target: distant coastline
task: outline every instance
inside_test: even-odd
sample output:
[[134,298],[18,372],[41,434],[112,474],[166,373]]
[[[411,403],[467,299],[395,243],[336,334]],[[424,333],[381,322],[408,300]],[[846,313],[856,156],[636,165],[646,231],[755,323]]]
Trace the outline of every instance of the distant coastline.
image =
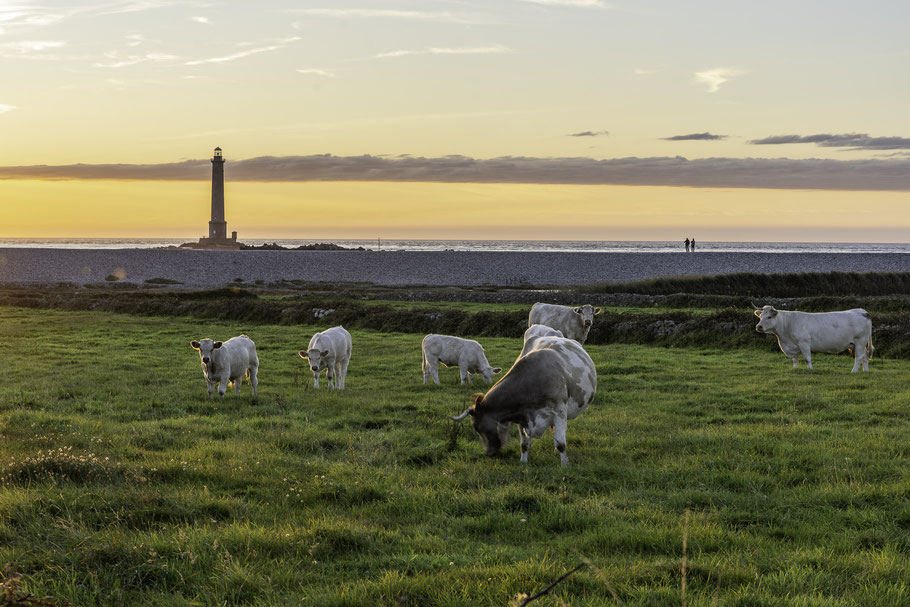
[[[282,247],[289,249],[341,250],[422,251],[528,252],[658,253],[685,252],[683,241],[612,241],[510,240],[394,239],[292,239],[270,238],[266,239],[244,238],[243,243],[259,249]],[[697,252],[747,253],[910,253],[910,243],[848,243],[826,242],[727,242],[700,240]],[[185,242],[184,238],[0,238],[0,248],[85,249],[113,250],[126,249],[147,249],[176,247]]]

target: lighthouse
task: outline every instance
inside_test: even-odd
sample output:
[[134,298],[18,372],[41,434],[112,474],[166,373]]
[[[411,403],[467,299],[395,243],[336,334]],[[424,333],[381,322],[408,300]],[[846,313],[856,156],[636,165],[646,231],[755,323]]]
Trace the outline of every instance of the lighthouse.
[[241,244],[237,242],[237,231],[232,232],[229,238],[227,234],[227,224],[225,220],[224,201],[224,160],[221,147],[216,147],[211,161],[212,166],[211,197],[211,216],[208,229],[208,236],[199,239],[198,243],[185,243],[179,246],[184,248],[205,249],[241,249]]
[[211,209],[211,219],[209,223],[209,239],[214,241],[221,240],[227,240],[227,225],[224,219],[224,161],[221,148],[217,146],[214,150],[214,155],[211,160],[212,166]]

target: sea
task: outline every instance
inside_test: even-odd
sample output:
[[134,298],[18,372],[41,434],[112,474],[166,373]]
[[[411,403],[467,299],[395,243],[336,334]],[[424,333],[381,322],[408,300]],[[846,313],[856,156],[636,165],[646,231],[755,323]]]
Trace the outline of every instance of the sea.
[[[465,240],[373,239],[266,239],[244,238],[242,242],[252,245],[275,243],[288,248],[331,241],[341,247],[388,251],[425,251],[556,252],[597,252],[648,253],[685,251],[684,243],[676,241],[577,241],[553,240]],[[910,253],[910,243],[785,242],[730,242],[698,241],[696,251],[786,253]],[[151,249],[178,246],[189,239],[181,238],[0,238],[0,248],[115,249]]]

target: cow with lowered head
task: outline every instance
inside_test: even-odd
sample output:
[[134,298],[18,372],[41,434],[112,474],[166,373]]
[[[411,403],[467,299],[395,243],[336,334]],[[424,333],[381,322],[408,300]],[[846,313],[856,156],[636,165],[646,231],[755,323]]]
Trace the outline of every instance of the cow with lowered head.
[[493,383],[493,376],[501,372],[503,368],[491,366],[486,358],[483,347],[479,342],[453,336],[433,334],[428,334],[422,341],[422,367],[425,385],[431,377],[435,383],[439,385],[438,367],[440,363],[447,367],[458,366],[460,371],[461,384],[464,384],[466,379],[471,383],[475,374],[480,375],[487,384]]
[[542,324],[562,332],[565,337],[576,340],[583,345],[593,324],[594,315],[601,313],[601,308],[595,308],[588,304],[578,307],[572,307],[538,302],[533,305],[529,315],[528,327],[537,324]]
[[259,364],[254,342],[247,335],[240,335],[224,342],[207,339],[195,340],[191,342],[191,346],[199,352],[210,398],[212,398],[215,384],[219,384],[218,392],[223,399],[229,383],[234,385],[235,394],[239,394],[242,378],[245,374],[252,387],[253,395],[256,396],[258,381],[257,377]]
[[857,372],[861,365],[864,371],[868,371],[868,362],[874,350],[872,343],[872,324],[870,315],[866,310],[859,308],[849,310],[823,313],[812,313],[778,310],[769,304],[760,309],[756,307],[754,313],[760,319],[755,328],[757,332],[774,335],[778,338],[779,346],[786,356],[792,360],[794,368],[798,366],[799,356],[803,356],[809,369],[813,369],[811,359],[811,352],[836,354],[845,350],[852,350],[855,360],[852,372]]
[[498,455],[507,441],[512,423],[519,425],[521,436],[521,462],[526,464],[532,438],[539,438],[550,427],[554,427],[554,442],[563,466],[569,462],[566,453],[566,436],[567,422],[584,412],[596,394],[597,378],[594,364],[581,345],[575,340],[553,336],[538,337],[532,348],[517,360],[507,374],[485,394],[474,394],[472,406],[453,420],[459,421],[470,416],[473,428],[479,434],[487,456]]

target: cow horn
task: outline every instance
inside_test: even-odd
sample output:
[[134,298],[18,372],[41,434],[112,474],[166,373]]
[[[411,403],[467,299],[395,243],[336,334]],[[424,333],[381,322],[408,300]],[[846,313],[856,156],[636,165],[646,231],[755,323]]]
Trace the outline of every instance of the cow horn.
[[457,416],[452,417],[451,415],[450,418],[454,421],[460,421],[464,419],[464,418],[473,413],[473,409],[469,408],[462,413]]
[[761,309],[760,307],[754,304],[754,302],[750,302],[754,309],[757,310]]

